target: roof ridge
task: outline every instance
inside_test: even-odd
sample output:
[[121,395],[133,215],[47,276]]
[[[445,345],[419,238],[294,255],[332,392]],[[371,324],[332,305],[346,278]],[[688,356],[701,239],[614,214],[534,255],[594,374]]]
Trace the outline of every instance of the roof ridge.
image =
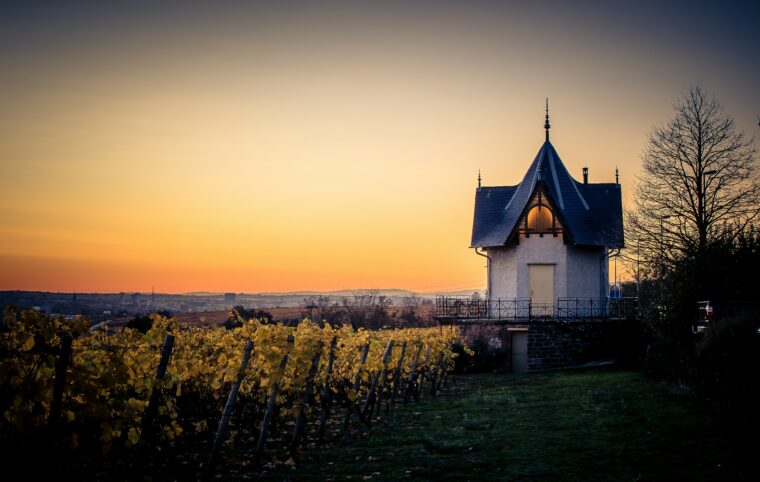
[[541,149],[532,163],[520,183],[517,184],[515,191],[503,211],[508,211],[513,202],[521,192],[521,189],[524,188],[526,180],[532,168],[535,166],[531,181],[531,185],[529,191],[529,195],[533,193],[537,182],[537,172],[540,171],[540,167],[543,159],[544,149]]
[[[559,154],[557,154],[557,158],[559,161],[559,163],[562,168],[567,176],[572,182],[573,187],[584,207],[586,211],[590,210],[589,206],[585,199],[579,190],[578,187],[579,182],[573,178],[569,172],[564,164],[559,157]],[[561,192],[558,185],[557,186],[558,192]],[[556,152],[552,145],[552,150]]]
[[552,175],[557,192],[559,205],[561,210],[565,210],[564,203],[561,188],[560,188],[556,170],[554,164],[554,156],[552,152],[553,148],[550,143],[551,150],[549,150],[550,163],[549,163],[552,173]]
[[[477,192],[473,229],[472,246],[503,246],[512,236],[540,182],[556,207],[556,214],[561,220],[573,244],[600,246],[623,246],[621,210],[621,191],[618,184],[609,183],[583,184],[572,177],[551,142],[547,140],[543,143],[519,184],[511,186],[499,186],[479,188]],[[614,227],[608,229],[608,224]]]
[[572,184],[584,207],[587,211],[590,210],[589,206],[585,199],[581,193],[578,188],[578,181],[575,180],[571,178],[572,182]]
[[579,185],[584,187],[585,188],[595,188],[607,186],[607,187],[612,186],[619,186],[621,185],[614,182],[608,182],[606,183],[588,183],[584,184],[582,183],[578,183]]

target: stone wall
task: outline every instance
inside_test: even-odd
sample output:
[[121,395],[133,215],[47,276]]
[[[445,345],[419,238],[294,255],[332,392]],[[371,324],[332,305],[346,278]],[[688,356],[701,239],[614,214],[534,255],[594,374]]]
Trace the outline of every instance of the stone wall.
[[476,324],[468,324],[460,326],[460,330],[468,345],[472,346],[475,341],[479,339],[486,342],[488,349],[501,359],[498,365],[497,370],[501,372],[511,372],[511,338],[508,330],[508,326],[503,324],[498,325],[491,323],[478,323]]
[[476,339],[481,338],[486,339],[489,349],[499,350],[506,349],[505,342],[506,325],[498,325],[490,323],[480,323],[474,324],[461,325],[460,329],[468,344],[472,344]]
[[505,324],[484,323],[461,325],[460,330],[469,344],[479,338],[485,339],[490,350],[501,352],[504,359],[500,366],[500,370],[511,371],[511,331],[528,328],[528,370],[535,370],[578,365],[596,360],[617,357],[616,348],[617,341],[623,321],[600,320],[596,321],[569,321],[548,320],[544,321],[533,321],[528,324],[513,323]]
[[615,340],[620,328],[620,321],[542,321],[530,323],[528,334],[528,364],[529,370],[552,368],[577,365],[592,361],[616,356],[615,351]]

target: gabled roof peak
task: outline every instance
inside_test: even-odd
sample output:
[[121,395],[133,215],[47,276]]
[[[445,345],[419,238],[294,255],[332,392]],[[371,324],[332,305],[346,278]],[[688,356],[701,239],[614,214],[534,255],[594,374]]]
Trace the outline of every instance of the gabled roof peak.
[[474,246],[499,246],[504,244],[515,231],[516,227],[539,182],[544,186],[546,194],[558,209],[560,217],[565,220],[565,227],[575,243],[585,245],[622,246],[622,209],[619,188],[613,192],[600,191],[593,185],[585,185],[575,180],[569,173],[549,140],[547,126],[547,137],[519,185],[500,188],[483,187],[478,190],[472,244]]

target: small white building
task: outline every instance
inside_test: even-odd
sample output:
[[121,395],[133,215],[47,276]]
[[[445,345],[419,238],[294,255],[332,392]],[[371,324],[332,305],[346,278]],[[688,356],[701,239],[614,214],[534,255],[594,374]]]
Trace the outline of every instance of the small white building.
[[535,309],[544,309],[548,315],[581,306],[595,310],[605,308],[609,293],[608,251],[624,247],[621,193],[617,178],[615,183],[588,183],[588,168],[583,168],[583,182],[576,181],[568,172],[549,139],[550,124],[547,107],[545,127],[546,139],[521,182],[514,186],[481,187],[477,187],[471,247],[488,259],[488,276],[487,295],[493,307],[494,300],[503,300],[506,306],[527,301]]

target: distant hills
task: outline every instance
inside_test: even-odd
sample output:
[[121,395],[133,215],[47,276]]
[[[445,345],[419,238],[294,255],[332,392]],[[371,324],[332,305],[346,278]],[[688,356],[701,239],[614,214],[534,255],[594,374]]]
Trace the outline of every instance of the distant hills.
[[[427,298],[433,298],[437,295],[462,296],[470,296],[476,292],[482,295],[486,294],[484,289],[473,289],[446,291],[416,292],[410,290],[393,288],[387,289],[364,288],[350,289],[327,291],[313,291],[309,290],[297,291],[269,292],[248,293],[242,292],[234,292],[237,296],[256,297],[309,297],[314,296],[351,297],[355,292],[373,290],[377,290],[379,295],[396,298],[415,295]],[[152,295],[148,292],[58,292],[27,290],[0,290],[0,294],[13,294],[17,295],[28,294],[46,294],[62,296],[71,295],[87,296],[104,295],[123,295],[127,294]],[[226,292],[206,291],[194,291],[196,292],[172,293],[155,292],[155,296],[189,296],[198,297],[211,296],[215,297],[223,296]]]
[[[484,296],[485,290],[479,289],[427,292],[415,292],[410,290],[393,288],[387,289],[365,288],[348,290],[316,291],[269,292],[249,293],[236,293],[237,295],[254,296],[298,297],[324,296],[339,297],[352,297],[354,292],[375,289],[383,296],[398,298],[415,295],[426,298],[433,298],[437,295],[462,296],[469,296],[476,292]],[[224,294],[224,292],[188,292],[181,295],[198,296],[219,296]]]
[[[351,290],[315,291],[308,290],[287,292],[237,293],[227,297],[225,292],[196,292],[179,294],[134,292],[106,293],[69,293],[11,290],[0,291],[0,307],[13,306],[26,309],[31,308],[47,313],[70,315],[84,314],[92,321],[122,317],[165,310],[174,313],[207,312],[225,310],[236,305],[263,309],[276,308],[299,307],[303,305],[305,298],[325,296],[340,304],[342,299],[351,298],[355,292],[367,291],[364,289]],[[377,289],[378,295],[385,296],[396,306],[400,306],[407,302],[405,298],[415,295],[427,300],[434,300],[436,295],[459,296],[470,296],[476,292],[483,296],[485,290],[461,290],[432,293],[418,293],[402,289]]]

